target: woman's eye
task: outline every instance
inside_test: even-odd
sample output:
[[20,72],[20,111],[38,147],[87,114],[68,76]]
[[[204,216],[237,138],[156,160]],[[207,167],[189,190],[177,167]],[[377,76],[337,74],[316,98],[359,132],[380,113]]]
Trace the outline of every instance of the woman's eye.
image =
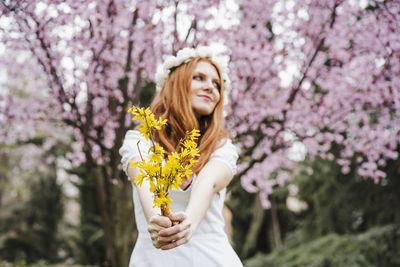
[[221,89],[221,87],[219,83],[218,82],[214,82],[214,86],[218,89]]
[[202,77],[198,75],[196,75],[192,77],[194,78],[192,79],[197,80],[202,80]]

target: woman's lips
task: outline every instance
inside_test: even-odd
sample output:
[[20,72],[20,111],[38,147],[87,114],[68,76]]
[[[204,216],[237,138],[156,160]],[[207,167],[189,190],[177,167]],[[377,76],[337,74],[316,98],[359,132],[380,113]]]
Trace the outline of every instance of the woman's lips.
[[213,100],[210,98],[212,97],[210,97],[206,95],[200,95],[200,98],[201,96],[204,100],[209,101]]

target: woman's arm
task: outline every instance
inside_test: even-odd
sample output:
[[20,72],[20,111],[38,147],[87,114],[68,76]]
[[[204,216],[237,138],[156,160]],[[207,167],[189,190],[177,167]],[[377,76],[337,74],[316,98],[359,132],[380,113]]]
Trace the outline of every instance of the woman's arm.
[[[159,208],[153,206],[153,196],[149,189],[150,189],[150,185],[148,181],[144,180],[141,186],[138,186],[135,184],[139,197],[146,220],[148,224],[148,230],[150,234],[153,244],[156,248],[160,248],[162,245],[166,244],[158,241],[159,233],[160,230],[171,227],[171,220],[164,216],[160,216],[161,212]],[[135,167],[128,167],[127,172],[128,176],[130,177],[131,181],[134,181],[135,177],[139,174],[139,170]],[[133,161],[139,161],[139,158],[134,158]]]
[[213,196],[229,184],[233,176],[232,172],[227,165],[219,161],[209,161],[203,168],[194,182],[189,202],[185,212],[181,212],[173,213],[169,216],[171,220],[180,222],[180,223],[170,228],[161,230],[159,240],[160,242],[169,243],[161,247],[161,249],[170,249],[186,243],[189,241],[193,234],[197,229],[204,217],[211,203]]
[[[138,174],[140,173],[139,169],[135,167],[128,167],[127,169],[127,173],[137,190],[139,197],[143,210],[146,220],[149,223],[151,217],[157,214],[161,214],[160,209],[156,207],[154,209],[153,206],[153,198],[152,194],[149,189],[150,189],[150,185],[148,181],[144,178],[142,185],[138,186],[133,182]],[[141,161],[140,157],[136,157],[131,160],[134,161]]]
[[192,191],[189,203],[186,210],[187,216],[191,219],[193,232],[197,229],[200,223],[204,217],[209,207],[213,197],[215,193],[216,194],[228,185],[232,179],[233,176],[231,171],[227,165],[219,161],[209,161],[203,168],[199,175],[196,179],[193,185]]

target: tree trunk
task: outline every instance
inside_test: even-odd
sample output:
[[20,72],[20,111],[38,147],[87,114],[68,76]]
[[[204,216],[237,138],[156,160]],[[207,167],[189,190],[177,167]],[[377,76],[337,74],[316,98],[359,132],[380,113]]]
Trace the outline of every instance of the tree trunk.
[[124,177],[115,181],[119,181],[117,184],[111,183],[111,177],[107,177],[107,167],[103,167],[103,170],[98,167],[91,171],[91,172],[95,182],[97,197],[100,209],[102,220],[102,226],[104,234],[104,238],[106,254],[106,261],[103,266],[120,267],[128,264],[132,247],[137,235],[135,229],[133,208],[131,196],[131,187],[130,183],[122,172],[118,172]]
[[281,233],[280,228],[278,214],[275,200],[271,195],[270,197],[271,207],[271,211],[272,225],[274,238],[275,244],[277,248],[281,248],[282,246]]
[[263,208],[260,201],[259,197],[258,196],[254,198],[253,211],[252,221],[249,230],[248,234],[246,235],[246,239],[241,253],[242,258],[248,258],[256,250],[257,244],[257,240],[259,236],[264,219],[266,211]]

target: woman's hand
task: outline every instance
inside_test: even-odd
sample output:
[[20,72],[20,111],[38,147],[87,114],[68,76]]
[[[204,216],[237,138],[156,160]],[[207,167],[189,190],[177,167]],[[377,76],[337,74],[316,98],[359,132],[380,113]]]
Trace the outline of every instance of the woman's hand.
[[172,223],[172,227],[163,229],[159,231],[158,240],[157,238],[158,243],[163,244],[161,247],[162,250],[166,250],[174,248],[186,243],[190,240],[193,234],[192,225],[191,221],[190,221],[185,212],[171,212],[167,215]]
[[151,216],[149,222],[148,227],[148,231],[150,234],[154,247],[159,248],[160,248],[168,243],[169,242],[165,242],[159,241],[159,234],[161,230],[168,228],[172,226],[172,224],[171,220],[167,217],[156,214],[156,215]]

